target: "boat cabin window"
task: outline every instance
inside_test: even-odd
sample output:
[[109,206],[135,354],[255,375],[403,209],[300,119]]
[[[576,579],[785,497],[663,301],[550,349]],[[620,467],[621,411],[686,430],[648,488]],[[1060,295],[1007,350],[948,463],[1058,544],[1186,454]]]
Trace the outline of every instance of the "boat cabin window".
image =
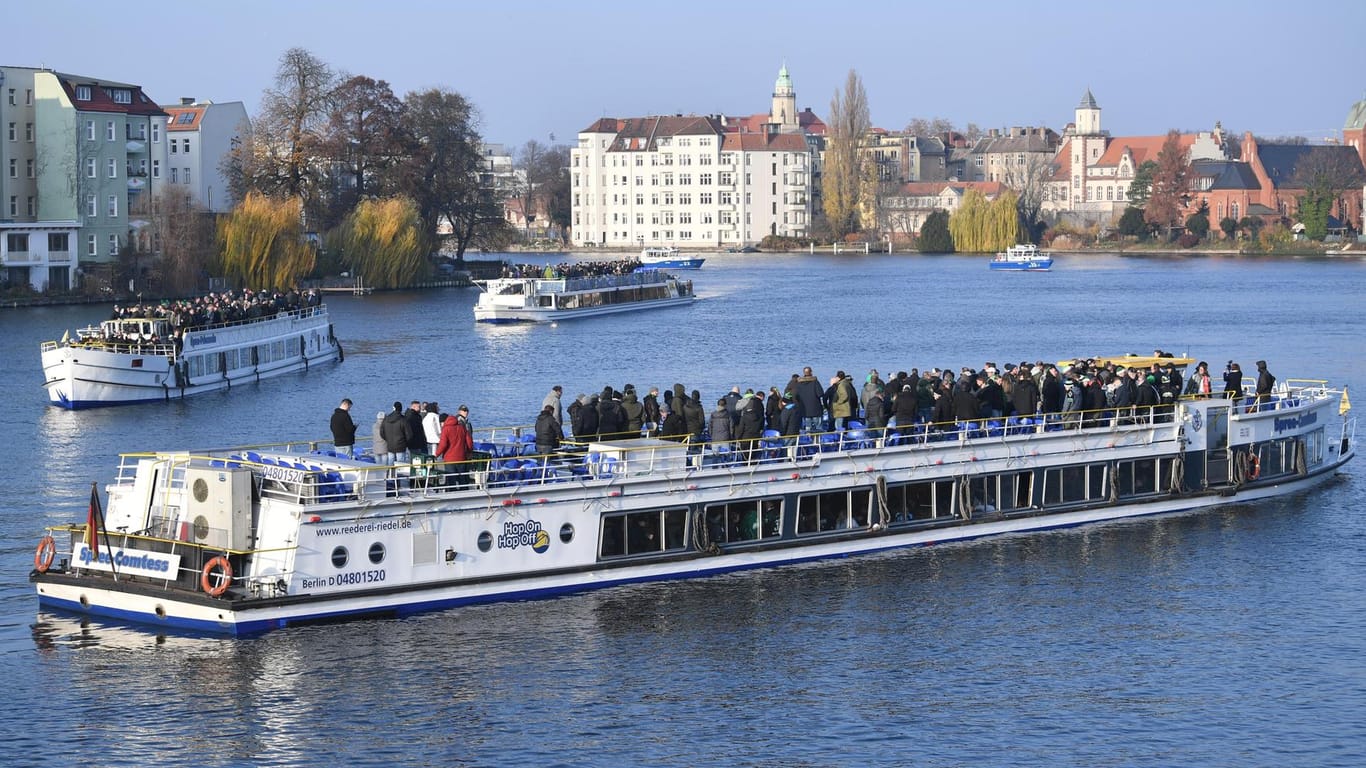
[[798,497],[797,522],[797,534],[802,535],[841,530],[853,527],[866,527],[875,520],[870,520],[870,512],[873,508],[872,489],[865,488],[852,490],[806,495]]
[[[1300,447],[1297,438],[1289,437],[1274,440],[1257,445],[1259,477],[1264,477],[1298,473]],[[1317,430],[1306,437],[1306,466],[1321,462],[1323,430]],[[1315,454],[1308,449],[1314,445],[1320,457],[1312,462],[1308,459]]]
[[889,485],[887,489],[887,500],[888,514],[892,523],[903,523],[953,515],[953,481],[943,480],[942,481]]
[[1109,498],[1109,485],[1107,481],[1108,464],[1102,463],[1046,469],[1044,475],[1044,505],[1080,502],[1091,500],[1104,500]]
[[1120,498],[1153,494],[1160,492],[1168,486],[1167,479],[1171,477],[1174,460],[1169,457],[1159,459],[1141,459],[1118,462],[1116,469],[1116,479]]
[[718,544],[739,543],[779,537],[781,533],[781,499],[774,498],[761,500],[755,499],[707,506],[704,512],[709,541]]
[[1032,483],[1033,473],[1026,471],[983,476],[971,478],[969,482],[969,490],[973,511],[980,512],[1010,511],[1032,507]]
[[685,549],[687,542],[686,536],[688,513],[687,508],[666,509],[607,515],[603,516],[600,549],[601,558],[609,558],[646,554]]

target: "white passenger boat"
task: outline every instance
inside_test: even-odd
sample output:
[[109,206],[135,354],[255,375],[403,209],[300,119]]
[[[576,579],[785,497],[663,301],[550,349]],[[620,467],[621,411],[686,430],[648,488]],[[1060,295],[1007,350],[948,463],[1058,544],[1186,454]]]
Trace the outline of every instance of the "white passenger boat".
[[666,272],[652,269],[619,275],[603,275],[567,278],[508,277],[478,281],[481,292],[474,308],[475,320],[488,323],[547,322],[650,308],[686,305],[696,300],[691,281],[681,280]]
[[1052,259],[1048,253],[1040,251],[1036,245],[1029,243],[1012,246],[1002,253],[997,253],[990,263],[990,270],[1037,271],[1047,271],[1051,269]]
[[240,385],[342,359],[343,350],[334,333],[325,304],[318,304],[242,321],[192,327],[179,332],[166,317],[130,317],[107,320],[77,332],[76,337],[41,343],[41,357],[50,404],[75,409],[167,400]]
[[698,269],[702,267],[705,259],[702,257],[682,255],[677,247],[647,247],[642,250],[639,258],[643,269]]
[[692,446],[649,438],[590,444],[548,456],[533,456],[534,443],[513,430],[481,431],[476,448],[491,458],[441,470],[427,465],[383,467],[303,443],[244,449],[125,454],[107,494],[107,515],[95,489],[84,522],[49,527],[38,545],[30,578],[42,607],[187,630],[242,635],[293,625],[355,617],[398,616],[473,603],[546,596],[633,582],[676,579],[945,542],[1242,503],[1303,491],[1325,481],[1354,455],[1355,418],[1346,418],[1346,395],[1318,381],[1291,381],[1256,411],[1224,398],[1184,399],[1166,409],[1093,412],[1074,419],[1012,418],[881,433],[856,428],[787,442],[769,436],[740,451],[725,445]]

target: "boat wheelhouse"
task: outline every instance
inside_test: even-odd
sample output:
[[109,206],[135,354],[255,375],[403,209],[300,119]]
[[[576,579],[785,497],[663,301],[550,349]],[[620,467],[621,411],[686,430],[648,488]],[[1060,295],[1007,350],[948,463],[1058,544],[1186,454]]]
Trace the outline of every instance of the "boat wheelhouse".
[[626,274],[608,274],[567,278],[508,277],[479,281],[481,292],[474,308],[475,319],[480,322],[497,323],[528,322],[547,322],[658,307],[680,306],[692,303],[696,299],[691,281],[681,280],[666,272],[650,269]]
[[647,247],[642,250],[639,257],[643,270],[654,269],[700,269],[705,261],[703,257],[682,255],[677,247],[661,246],[659,247]]
[[159,317],[115,318],[78,331],[76,337],[41,343],[41,355],[49,404],[72,409],[161,401],[228,388],[343,359],[343,353],[324,304],[272,312],[252,319],[176,329],[168,319]]
[[1048,253],[1040,251],[1037,246],[1031,243],[1025,243],[1012,246],[1002,253],[997,253],[989,265],[991,270],[1036,271],[1047,271],[1051,269],[1052,259]]
[[308,442],[243,449],[124,454],[103,516],[95,503],[85,522],[50,527],[39,543],[30,577],[42,607],[201,632],[246,635],[298,624],[357,617],[398,616],[467,604],[555,595],[626,583],[678,579],[968,539],[1244,503],[1299,492],[1326,481],[1354,455],[1355,419],[1338,416],[1346,397],[1322,381],[1281,383],[1271,400],[1251,407],[1242,399],[1185,398],[1172,405],[869,430],[855,424],[843,431],[786,438],[771,434],[749,444],[684,444],[647,437],[576,445],[549,455],[536,455],[533,436],[518,430],[482,430],[477,435],[480,459],[441,468],[423,462],[389,468]]

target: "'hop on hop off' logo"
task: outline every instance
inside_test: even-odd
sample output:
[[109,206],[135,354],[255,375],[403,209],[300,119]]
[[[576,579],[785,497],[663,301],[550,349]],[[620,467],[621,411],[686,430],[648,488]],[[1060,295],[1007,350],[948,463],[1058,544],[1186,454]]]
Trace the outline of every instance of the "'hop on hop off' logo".
[[537,520],[528,520],[523,522],[508,521],[504,523],[503,532],[498,536],[497,545],[500,549],[516,549],[523,546],[529,547],[538,554],[546,552],[550,545],[550,539],[548,533]]

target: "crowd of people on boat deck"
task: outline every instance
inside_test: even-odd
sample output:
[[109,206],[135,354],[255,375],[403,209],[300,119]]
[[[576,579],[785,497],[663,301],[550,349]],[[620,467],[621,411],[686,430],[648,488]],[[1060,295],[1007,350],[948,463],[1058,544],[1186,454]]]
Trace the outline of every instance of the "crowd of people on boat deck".
[[564,262],[554,265],[516,264],[504,264],[502,277],[509,278],[568,279],[587,277],[614,276],[630,274],[643,265],[639,260],[632,259],[580,262]]
[[[665,390],[651,386],[641,395],[634,385],[605,386],[600,393],[575,395],[565,406],[562,386],[555,385],[543,399],[534,427],[536,453],[552,454],[569,438],[578,443],[649,436],[693,444],[756,441],[766,436],[793,438],[797,435],[844,430],[853,422],[870,431],[903,434],[951,430],[962,424],[1017,417],[1054,417],[1085,426],[1104,419],[1170,421],[1177,400],[1183,397],[1224,397],[1239,402],[1244,396],[1241,366],[1230,359],[1217,383],[1206,362],[1200,361],[1188,378],[1159,349],[1152,364],[1134,368],[1112,360],[1080,359],[1065,367],[1040,361],[998,366],[988,361],[980,368],[940,369],[899,371],[885,381],[877,369],[870,370],[859,383],[841,369],[824,383],[809,366],[780,386],[729,389],[707,412],[700,392],[678,383]],[[394,464],[420,454],[448,463],[467,461],[474,447],[468,409],[464,404],[453,414],[442,413],[436,402],[412,401],[406,410],[396,401],[391,411],[378,413],[373,428],[373,453]],[[354,450],[356,427],[349,414],[351,402],[345,399],[334,412],[331,426],[336,447],[349,453]],[[1256,391],[1248,406],[1259,407],[1269,400],[1276,381],[1264,361],[1257,361]]]
[[189,330],[199,327],[216,325],[272,316],[280,312],[318,306],[322,303],[321,293],[315,289],[301,290],[296,288],[286,291],[253,291],[249,289],[223,291],[192,298],[126,305],[114,305],[110,320],[151,318],[169,320],[173,330]]

